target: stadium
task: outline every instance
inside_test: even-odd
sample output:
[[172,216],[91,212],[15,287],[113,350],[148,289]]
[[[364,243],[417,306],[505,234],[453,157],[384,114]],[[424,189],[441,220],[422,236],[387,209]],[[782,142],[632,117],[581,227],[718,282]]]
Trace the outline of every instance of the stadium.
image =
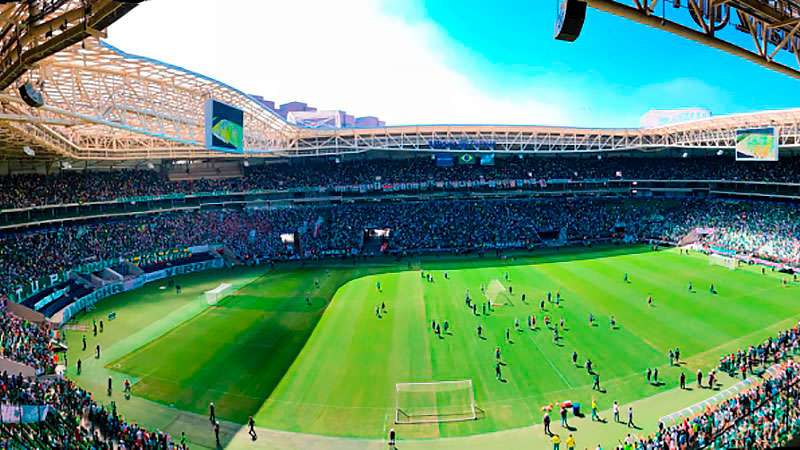
[[[626,449],[773,448],[793,444],[800,426],[798,351],[800,347],[800,108],[714,115],[703,109],[650,111],[636,128],[517,125],[387,125],[376,116],[354,117],[340,110],[320,111],[298,101],[281,105],[169,62],[132,54],[107,42],[104,30],[144,4],[112,0],[29,1],[0,4],[0,449],[413,449],[622,448]],[[662,17],[613,0],[565,0],[561,4],[556,38],[571,41],[579,37],[587,6],[665,29],[797,78],[797,71],[774,57],[781,48],[797,55],[800,8],[792,1],[667,2],[677,11],[692,10],[698,27],[725,26],[718,11],[737,12],[740,22],[775,31],[755,54]]]

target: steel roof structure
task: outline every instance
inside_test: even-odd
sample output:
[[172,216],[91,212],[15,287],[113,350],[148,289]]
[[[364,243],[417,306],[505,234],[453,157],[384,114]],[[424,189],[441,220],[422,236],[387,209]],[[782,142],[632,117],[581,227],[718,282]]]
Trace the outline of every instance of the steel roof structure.
[[[634,128],[620,129],[498,125],[440,125],[394,126],[377,128],[309,129],[290,124],[251,96],[221,82],[169,64],[125,53],[93,37],[37,62],[26,74],[0,92],[0,158],[25,160],[29,159],[103,161],[135,161],[152,160],[291,157],[359,153],[375,150],[406,151],[488,151],[502,153],[569,153],[686,148],[715,150],[734,148],[736,129],[770,126],[778,128],[781,148],[800,148],[800,109],[730,115],[647,129]],[[245,149],[241,154],[209,150],[205,145],[204,103],[212,98],[244,110],[245,121]],[[41,87],[45,102],[44,108],[28,107],[17,93],[18,86],[27,81]],[[28,145],[36,155],[32,157],[22,151]]]
[[694,41],[704,45],[724,51],[794,78],[800,78],[800,0],[582,0],[590,6]]
[[5,89],[22,76],[29,68],[43,59],[82,41],[90,36],[101,37],[105,29],[137,6],[138,0],[29,0],[16,2],[4,1],[0,6],[0,89]]

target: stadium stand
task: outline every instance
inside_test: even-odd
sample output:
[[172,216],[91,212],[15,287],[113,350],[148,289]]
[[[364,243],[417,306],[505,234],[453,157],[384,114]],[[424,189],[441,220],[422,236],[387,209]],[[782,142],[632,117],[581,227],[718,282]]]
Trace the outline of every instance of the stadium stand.
[[[647,439],[638,441],[628,440],[627,444],[632,444],[641,449],[706,448],[751,448],[764,449],[777,447],[795,435],[800,427],[800,408],[797,403],[799,375],[796,361],[789,360],[781,363],[779,368],[767,376],[764,381],[715,407],[672,427],[660,427],[659,431]],[[791,343],[796,350],[796,328]]]
[[[411,198],[374,196],[362,191],[363,198],[344,202],[326,198],[321,201],[216,204],[213,208],[166,208],[132,214],[13,225],[0,232],[0,291],[3,298],[14,297],[18,288],[33,280],[72,270],[75,274],[18,299],[22,304],[51,318],[109,280],[100,271],[153,273],[177,265],[204,262],[229,253],[238,263],[253,264],[293,259],[352,258],[382,253],[399,257],[431,252],[476,253],[603,242],[654,242],[674,244],[695,231],[695,245],[706,252],[723,251],[797,267],[800,256],[800,213],[791,201],[781,198],[748,199],[680,194],[648,197],[578,192],[539,197],[522,195],[512,189],[502,195],[453,196],[436,190]],[[795,183],[798,162],[790,157],[775,165],[735,165],[716,158],[670,159],[668,164],[645,158],[576,159],[568,158],[499,159],[496,166],[438,168],[429,160],[415,159],[266,165],[247,169],[243,177],[210,180],[172,181],[157,171],[69,172],[54,176],[18,175],[0,178],[0,203],[6,209],[61,203],[107,201],[153,195],[223,191],[270,190],[281,192],[365,183],[434,183],[525,178],[548,184],[560,179],[585,180],[624,178],[631,180],[716,180]],[[745,446],[758,449],[786,439],[797,430],[796,365],[783,361],[797,350],[798,334],[797,327],[758,347],[722,357],[721,371],[749,362],[750,371],[769,362],[783,364],[766,381],[715,408],[631,445],[639,449]],[[45,421],[2,427],[0,447],[7,448],[165,448],[174,444],[168,434],[140,429],[92,400],[91,394],[56,376],[32,380],[1,374],[0,397],[4,404],[49,406]],[[50,326],[20,319],[3,307],[0,312],[1,356],[32,366],[41,375],[53,374],[57,365],[57,335]],[[368,230],[389,230],[378,246],[366,244]],[[283,235],[293,234],[298,240],[290,244],[281,241]],[[87,263],[96,263],[87,273],[77,269]],[[146,256],[175,254],[173,259]],[[206,250],[194,253],[187,249],[200,247]]]
[[33,366],[41,376],[36,379],[0,372],[0,403],[4,408],[11,409],[16,406],[22,408],[38,407],[37,414],[44,415],[44,420],[36,420],[31,423],[6,423],[0,427],[0,448],[9,449],[59,448],[64,449],[107,449],[116,448],[161,449],[174,448],[171,436],[159,431],[150,431],[140,428],[136,423],[129,423],[113,409],[109,409],[96,403],[89,392],[81,389],[69,380],[53,375],[57,360],[54,343],[58,335],[46,323],[35,324],[19,318],[8,310],[5,299],[0,298],[0,333],[1,338],[0,355]]
[[[665,199],[576,199],[571,200],[531,199],[498,200],[493,199],[385,202],[247,210],[237,209],[174,212],[89,223],[69,223],[55,226],[0,233],[0,261],[7,269],[0,276],[5,293],[11,293],[20,283],[70,269],[85,261],[129,259],[137,255],[201,245],[222,244],[241,260],[253,262],[303,257],[317,258],[329,255],[362,255],[364,231],[371,227],[392,229],[384,252],[394,254],[437,251],[460,252],[557,245],[615,239],[633,241],[649,239],[674,243],[695,228],[713,229],[713,233],[701,237],[703,245],[788,264],[796,264],[800,255],[799,211],[791,203],[718,199],[684,201]],[[279,239],[283,233],[298,233],[301,245],[291,251]],[[31,307],[52,292],[42,291],[25,302]]]
[[715,180],[787,183],[800,183],[800,158],[788,158],[776,163],[733,164],[729,159],[719,157],[673,158],[605,158],[600,160],[590,158],[538,157],[523,159],[498,157],[496,166],[472,166],[438,167],[425,157],[394,160],[358,160],[335,163],[328,160],[294,163],[281,163],[247,167],[242,177],[170,181],[167,174],[149,170],[128,170],[85,172],[67,171],[53,175],[24,174],[0,177],[0,210],[48,205],[72,204],[174,194],[194,194],[202,192],[303,189],[372,183],[416,183],[432,181],[509,180],[525,179],[546,180],[591,180],[614,179],[639,180]]

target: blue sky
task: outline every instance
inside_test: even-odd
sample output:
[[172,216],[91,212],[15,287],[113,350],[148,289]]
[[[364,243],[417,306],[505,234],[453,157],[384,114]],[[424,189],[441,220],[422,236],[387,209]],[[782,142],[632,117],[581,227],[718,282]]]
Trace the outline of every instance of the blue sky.
[[508,0],[500,7],[492,2],[473,0],[461,0],[457,9],[448,0],[425,0],[420,11],[444,30],[448,37],[476,56],[472,72],[489,89],[501,92],[523,88],[527,83],[545,80],[561,91],[573,91],[592,116],[610,114],[625,117],[639,114],[648,108],[678,108],[692,106],[706,107],[716,114],[800,106],[800,82],[734,56],[634,22],[590,8],[581,37],[572,44],[552,39],[555,2]]
[[[363,0],[275,2],[255,2],[247,0],[157,0],[143,4],[110,30],[110,42],[125,50],[181,65],[277,101],[303,100],[322,109],[345,109],[357,115],[379,115],[391,123],[519,123],[586,126],[637,126],[641,115],[650,109],[705,107],[717,114],[800,107],[800,82],[717,50],[620,18],[590,9],[582,35],[575,44],[557,41],[552,38],[555,9],[555,0],[508,0],[502,3],[473,0]],[[151,36],[142,36],[143,26],[159,31]],[[173,14],[183,15],[179,25],[169,20]]]

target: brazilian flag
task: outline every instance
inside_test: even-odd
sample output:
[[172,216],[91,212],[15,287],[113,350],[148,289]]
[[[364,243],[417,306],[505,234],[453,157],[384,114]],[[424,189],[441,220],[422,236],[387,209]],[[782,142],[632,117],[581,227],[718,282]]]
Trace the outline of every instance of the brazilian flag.
[[459,164],[467,165],[471,165],[476,163],[476,159],[473,155],[468,153],[463,153],[459,158]]

